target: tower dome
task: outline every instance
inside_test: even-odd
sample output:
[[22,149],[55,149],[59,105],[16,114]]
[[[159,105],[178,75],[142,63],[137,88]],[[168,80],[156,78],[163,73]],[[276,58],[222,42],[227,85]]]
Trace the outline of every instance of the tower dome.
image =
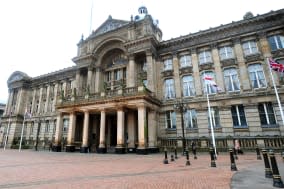
[[142,6],[138,8],[138,12],[139,14],[135,16],[135,21],[141,20],[145,18],[144,17],[148,14],[148,11],[146,7],[144,6]]

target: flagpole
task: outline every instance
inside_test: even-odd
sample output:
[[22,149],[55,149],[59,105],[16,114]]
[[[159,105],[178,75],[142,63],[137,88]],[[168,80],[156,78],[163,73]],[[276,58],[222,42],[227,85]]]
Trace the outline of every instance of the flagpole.
[[24,118],[22,126],[21,136],[20,140],[19,149],[19,153],[21,151],[22,139],[23,139],[24,125],[26,117],[26,115],[24,115]]
[[279,97],[277,89],[275,83],[274,78],[272,74],[271,67],[269,63],[269,58],[267,58],[267,63],[269,67],[270,73],[270,74],[272,81],[276,96],[278,104],[280,111],[281,116],[283,125],[284,127],[284,117],[281,103]]
[[9,115],[9,118],[7,130],[5,140],[4,147],[4,151],[6,148],[7,142],[10,128],[11,116],[11,112]]
[[208,92],[208,86],[206,86],[207,95],[206,93],[207,98],[208,110],[210,123],[211,133],[213,146],[215,154],[215,157],[217,157],[216,147],[215,140],[213,125],[212,120],[211,111],[209,99]]

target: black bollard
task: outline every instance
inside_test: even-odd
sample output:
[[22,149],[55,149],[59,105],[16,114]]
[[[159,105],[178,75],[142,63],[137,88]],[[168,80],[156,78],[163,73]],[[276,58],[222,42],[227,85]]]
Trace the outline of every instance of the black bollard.
[[257,160],[261,160],[262,159],[260,154],[260,150],[257,144],[256,148],[257,158]]
[[175,155],[175,159],[178,159],[177,153],[177,149],[175,145],[174,151]]
[[234,147],[232,150],[233,152],[233,156],[235,160],[238,160],[237,151]]
[[163,162],[164,164],[168,164],[167,151],[167,149],[165,147],[164,154],[165,152],[165,157]]
[[229,149],[230,156],[231,166],[231,171],[237,171],[237,168],[235,162],[235,158],[233,153],[233,149]]
[[263,159],[264,159],[265,171],[265,177],[268,178],[272,178],[272,172],[270,166],[269,160],[268,158],[267,151],[266,149],[262,149]]
[[270,150],[269,155],[272,169],[273,177],[273,186],[276,187],[280,188],[284,188],[284,184],[283,183],[280,175],[279,172],[277,163],[273,150]]
[[215,155],[213,147],[210,147],[210,151],[211,161],[211,167],[216,167],[215,157],[213,156],[215,156],[214,153]]
[[190,151],[186,150],[186,160],[187,158],[186,162],[186,166],[189,166],[190,165],[189,156],[189,152]]
[[174,159],[174,155],[172,153],[171,155],[171,161],[176,161]]
[[196,148],[194,148],[193,151],[194,159],[197,159],[196,150]]

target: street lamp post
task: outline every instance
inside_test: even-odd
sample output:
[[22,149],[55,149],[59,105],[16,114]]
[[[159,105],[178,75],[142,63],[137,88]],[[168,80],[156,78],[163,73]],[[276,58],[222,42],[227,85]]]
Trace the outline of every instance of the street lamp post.
[[177,100],[174,105],[174,109],[180,112],[181,114],[181,119],[182,135],[182,141],[183,155],[185,155],[186,151],[186,143],[184,129],[184,112],[188,111],[187,110],[187,104],[184,103],[183,100]]

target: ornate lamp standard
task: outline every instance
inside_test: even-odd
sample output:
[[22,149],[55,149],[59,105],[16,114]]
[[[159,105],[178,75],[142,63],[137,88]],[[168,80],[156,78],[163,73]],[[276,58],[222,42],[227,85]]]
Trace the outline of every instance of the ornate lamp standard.
[[182,100],[177,100],[174,104],[174,109],[180,112],[181,114],[181,119],[182,135],[182,141],[183,153],[185,156],[186,150],[186,143],[184,131],[184,112],[188,111],[187,110],[187,104],[181,99]]

